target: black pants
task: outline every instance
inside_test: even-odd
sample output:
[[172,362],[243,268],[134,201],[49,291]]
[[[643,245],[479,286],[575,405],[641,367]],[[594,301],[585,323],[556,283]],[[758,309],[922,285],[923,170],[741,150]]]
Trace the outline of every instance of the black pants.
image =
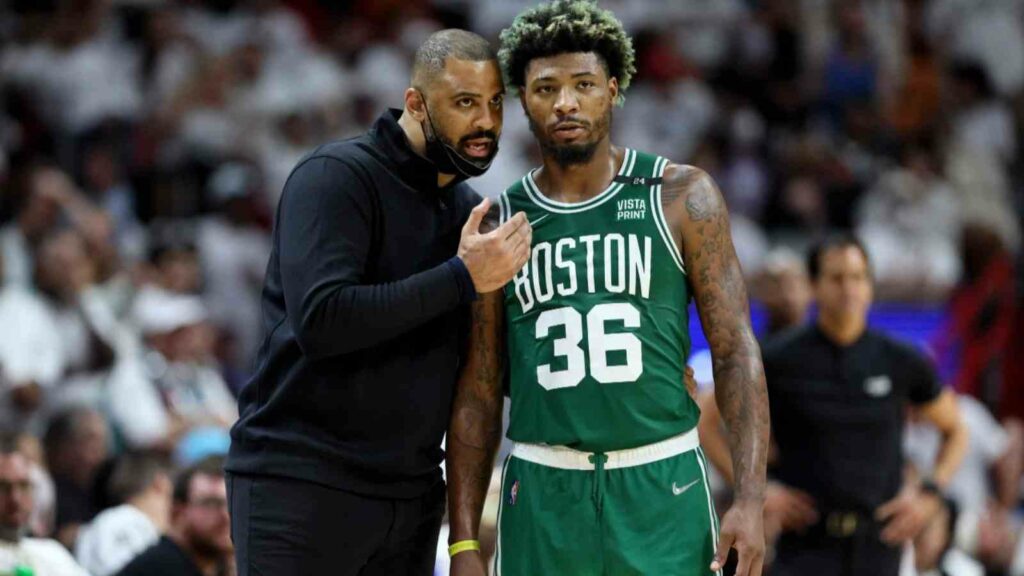
[[881,526],[866,516],[862,516],[858,528],[850,534],[843,536],[830,535],[822,525],[810,528],[805,534],[786,533],[781,537],[776,548],[776,556],[770,572],[770,576],[898,576],[903,549],[889,546],[880,540]]
[[445,487],[442,481],[422,497],[408,500],[375,499],[299,480],[231,474],[227,479],[230,506],[231,528],[239,576],[429,576],[433,574],[439,530],[445,507]]

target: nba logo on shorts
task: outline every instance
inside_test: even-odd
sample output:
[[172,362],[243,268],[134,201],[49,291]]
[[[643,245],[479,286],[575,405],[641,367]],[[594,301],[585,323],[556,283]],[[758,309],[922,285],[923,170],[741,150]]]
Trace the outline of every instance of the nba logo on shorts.
[[509,501],[508,499],[509,505],[515,505],[517,501],[520,484],[519,480],[516,480],[512,485],[510,490]]

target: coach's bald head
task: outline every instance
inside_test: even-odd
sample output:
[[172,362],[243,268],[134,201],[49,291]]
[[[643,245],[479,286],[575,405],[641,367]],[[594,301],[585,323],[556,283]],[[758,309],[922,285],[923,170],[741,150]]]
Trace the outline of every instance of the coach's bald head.
[[452,59],[474,62],[496,61],[496,54],[489,42],[478,34],[460,29],[446,29],[433,33],[419,48],[415,54],[411,82],[412,86],[428,90],[444,71],[447,60]]

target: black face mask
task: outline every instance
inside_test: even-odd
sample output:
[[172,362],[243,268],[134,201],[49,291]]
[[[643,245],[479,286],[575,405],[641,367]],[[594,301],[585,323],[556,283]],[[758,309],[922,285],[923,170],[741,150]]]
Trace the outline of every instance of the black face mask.
[[426,143],[426,158],[435,165],[439,173],[452,174],[459,178],[465,179],[479,176],[485,173],[489,168],[498,151],[498,140],[497,135],[489,131],[476,133],[466,136],[462,140],[470,140],[482,137],[493,138],[493,147],[490,154],[487,158],[478,160],[465,157],[453,146],[447,142],[440,136],[433,123],[425,102],[425,97],[421,95],[427,119],[427,123],[421,123]]

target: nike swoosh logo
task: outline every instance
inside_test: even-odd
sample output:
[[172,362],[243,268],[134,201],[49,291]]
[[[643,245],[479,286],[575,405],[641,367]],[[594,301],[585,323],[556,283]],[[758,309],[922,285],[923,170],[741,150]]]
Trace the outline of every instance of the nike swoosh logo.
[[678,496],[682,494],[695,485],[701,480],[697,479],[681,487],[677,487],[675,482],[673,482],[672,489],[674,495]]
[[542,221],[549,217],[550,215],[549,213],[538,218],[534,221],[528,223],[533,227],[534,227]]

